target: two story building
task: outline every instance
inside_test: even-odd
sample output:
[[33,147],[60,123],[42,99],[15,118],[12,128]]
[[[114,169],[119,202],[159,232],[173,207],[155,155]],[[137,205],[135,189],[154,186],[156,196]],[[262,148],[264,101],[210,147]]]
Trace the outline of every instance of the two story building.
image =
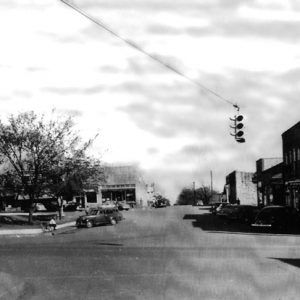
[[257,205],[257,196],[256,185],[253,180],[254,173],[250,172],[233,171],[226,176],[226,181],[225,190],[227,202],[234,204]]
[[285,195],[286,205],[294,207],[300,209],[300,122],[299,122],[293,126],[286,131],[282,135],[283,159],[283,178],[285,185]]
[[259,206],[274,205],[285,205],[284,189],[283,178],[283,167],[282,158],[262,158],[256,161],[256,171],[254,181],[257,185],[257,203]]

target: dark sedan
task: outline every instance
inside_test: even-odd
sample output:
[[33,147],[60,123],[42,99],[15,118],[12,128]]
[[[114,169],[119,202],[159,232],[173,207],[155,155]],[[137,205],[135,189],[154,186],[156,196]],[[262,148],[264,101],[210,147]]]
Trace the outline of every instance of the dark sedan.
[[256,228],[262,228],[271,230],[273,232],[298,232],[300,227],[300,217],[299,213],[295,208],[282,206],[269,206],[262,209],[258,214],[252,226]]
[[228,219],[228,216],[236,209],[237,205],[233,204],[226,204],[226,205],[222,207],[219,211],[216,212],[216,215],[222,218]]
[[248,205],[237,205],[236,207],[235,205],[228,215],[227,218],[232,221],[236,221],[242,223],[249,224],[253,223],[256,217],[256,216],[260,210],[260,208],[256,206]]
[[108,224],[114,225],[123,219],[123,215],[119,212],[117,208],[93,208],[95,209],[91,209],[89,213],[83,216],[81,216],[77,219],[76,224],[77,227],[85,227],[89,228],[97,225]]

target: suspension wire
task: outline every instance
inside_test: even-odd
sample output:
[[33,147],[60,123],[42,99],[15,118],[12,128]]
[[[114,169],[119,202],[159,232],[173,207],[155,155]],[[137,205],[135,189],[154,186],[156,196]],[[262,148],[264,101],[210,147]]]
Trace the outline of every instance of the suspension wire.
[[199,82],[193,79],[182,72],[175,67],[165,62],[155,55],[151,54],[135,43],[130,40],[125,38],[118,34],[118,33],[102,22],[97,20],[89,15],[81,9],[73,4],[64,0],[59,0],[82,15],[112,35],[116,37],[121,40],[129,46],[142,53],[158,63],[164,67],[182,77],[204,90],[212,94],[219,99],[229,104],[233,105],[233,107],[239,110],[238,104],[231,101],[223,97],[219,94],[212,90],[213,89],[208,88]]

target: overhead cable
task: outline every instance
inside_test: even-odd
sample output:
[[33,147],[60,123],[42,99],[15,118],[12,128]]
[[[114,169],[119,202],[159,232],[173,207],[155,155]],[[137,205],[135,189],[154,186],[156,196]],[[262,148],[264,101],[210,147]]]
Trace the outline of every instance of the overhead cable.
[[208,88],[199,82],[191,78],[175,67],[165,62],[158,57],[146,51],[142,47],[118,34],[118,33],[102,22],[96,19],[88,14],[78,7],[71,3],[64,0],[59,0],[82,15],[100,27],[114,36],[121,40],[129,46],[142,53],[158,63],[164,67],[182,77],[191,82],[202,89],[212,94],[219,99],[233,106],[237,109],[239,109],[239,106],[231,101],[223,97],[219,94],[212,90],[213,89]]

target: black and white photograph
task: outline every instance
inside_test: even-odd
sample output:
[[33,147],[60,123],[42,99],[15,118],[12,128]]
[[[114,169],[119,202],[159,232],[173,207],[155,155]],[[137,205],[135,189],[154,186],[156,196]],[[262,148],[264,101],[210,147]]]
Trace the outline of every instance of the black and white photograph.
[[294,0],[0,0],[0,300],[50,300],[54,299],[147,300],[296,300],[300,298],[300,99],[300,1]]

